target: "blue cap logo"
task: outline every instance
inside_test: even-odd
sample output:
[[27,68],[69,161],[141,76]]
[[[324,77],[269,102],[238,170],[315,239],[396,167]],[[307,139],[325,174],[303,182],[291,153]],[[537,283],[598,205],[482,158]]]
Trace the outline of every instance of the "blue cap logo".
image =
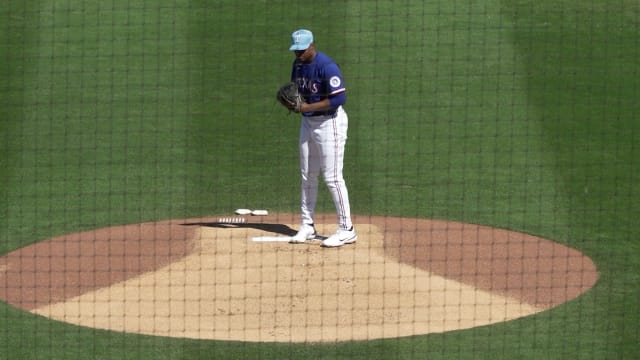
[[291,51],[302,50],[306,50],[313,42],[313,35],[311,31],[303,29],[301,29],[292,33],[291,40],[291,45],[289,49]]

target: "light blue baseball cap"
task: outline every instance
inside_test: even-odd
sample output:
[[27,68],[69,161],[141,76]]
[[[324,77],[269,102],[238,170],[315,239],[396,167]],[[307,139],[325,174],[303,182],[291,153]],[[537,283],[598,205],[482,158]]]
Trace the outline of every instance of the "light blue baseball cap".
[[313,42],[313,35],[311,31],[304,29],[300,29],[292,33],[291,40],[291,45],[289,49],[291,51],[302,50],[306,50]]

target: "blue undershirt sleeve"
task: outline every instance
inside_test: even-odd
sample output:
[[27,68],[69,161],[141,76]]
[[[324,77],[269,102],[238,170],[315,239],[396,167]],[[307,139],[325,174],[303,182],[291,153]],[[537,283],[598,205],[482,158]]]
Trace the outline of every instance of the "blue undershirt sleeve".
[[337,108],[337,107],[345,104],[346,102],[346,93],[343,91],[333,96],[329,97],[330,105],[331,103],[332,108]]

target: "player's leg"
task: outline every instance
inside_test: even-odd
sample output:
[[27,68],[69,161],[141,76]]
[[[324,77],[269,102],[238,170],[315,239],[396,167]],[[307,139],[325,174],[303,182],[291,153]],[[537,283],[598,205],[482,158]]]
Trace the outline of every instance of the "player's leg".
[[350,202],[347,187],[343,175],[343,163],[346,140],[347,140],[348,120],[347,114],[340,108],[337,114],[334,118],[327,120],[323,123],[323,128],[320,133],[322,137],[320,149],[322,161],[322,174],[337,211],[339,229],[346,230],[352,229],[352,223],[350,209]]
[[312,131],[307,120],[302,119],[299,141],[299,150],[301,178],[301,226],[298,232],[290,239],[290,243],[303,243],[316,237],[316,231],[313,225],[316,202],[319,171],[319,162],[313,160],[318,158],[318,154],[317,145],[313,142],[312,135]]
[[320,171],[321,160],[318,146],[312,137],[313,129],[309,121],[303,119],[300,134],[299,150],[300,154],[301,188],[301,215],[303,224],[313,224],[314,218],[314,213],[317,199],[318,187],[318,178]]

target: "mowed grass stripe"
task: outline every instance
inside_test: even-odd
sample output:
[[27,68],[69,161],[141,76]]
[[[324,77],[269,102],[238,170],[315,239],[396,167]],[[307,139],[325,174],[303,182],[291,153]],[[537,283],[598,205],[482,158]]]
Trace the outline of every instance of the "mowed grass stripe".
[[28,12],[39,35],[26,45],[29,62],[24,64],[23,119],[14,133],[12,151],[20,160],[10,181],[17,190],[10,195],[9,202],[22,215],[8,221],[33,224],[41,235],[75,230],[79,228],[165,217],[184,208],[186,140],[185,130],[188,126],[187,49],[187,8],[168,8],[157,5],[132,6],[127,2],[109,4],[84,2],[80,7],[57,1],[39,9]]

